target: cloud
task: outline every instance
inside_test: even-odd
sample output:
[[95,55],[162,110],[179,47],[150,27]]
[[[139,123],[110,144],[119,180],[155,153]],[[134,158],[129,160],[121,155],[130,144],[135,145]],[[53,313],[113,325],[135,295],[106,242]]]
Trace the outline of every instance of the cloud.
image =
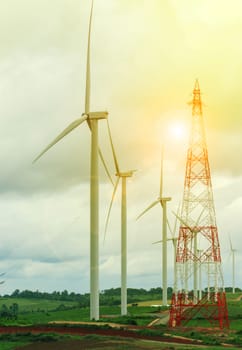
[[[128,215],[128,246],[129,286],[149,288],[160,284],[160,250],[151,243],[160,239],[162,211],[158,206],[136,222],[134,218],[159,196],[161,145],[164,141],[164,126],[176,118],[190,126],[192,109],[185,104],[190,101],[195,78],[199,77],[201,87],[210,164],[222,252],[226,251],[227,242],[226,233],[231,232],[233,241],[239,242],[240,233],[241,191],[242,170],[240,161],[241,129],[240,67],[242,52],[238,44],[241,25],[239,17],[241,2],[234,0],[229,4],[206,0],[195,4],[191,1],[123,1],[95,2],[91,48],[91,107],[95,110],[108,110],[117,156],[122,170],[139,169],[127,183]],[[90,132],[85,124],[64,139],[33,166],[32,159],[70,123],[81,115],[84,109],[87,34],[90,6],[90,2],[59,0],[48,1],[10,0],[0,4],[0,37],[1,41],[0,78],[1,105],[0,156],[0,228],[2,233],[0,271],[16,269],[16,273],[7,273],[5,291],[22,288],[89,290],[89,200]],[[120,285],[120,192],[116,198],[111,215],[106,241],[102,244],[105,219],[112,192],[112,188],[100,165],[100,237],[101,289]],[[164,194],[173,197],[168,207],[169,220],[174,223],[173,214],[182,198],[188,140],[173,140],[167,133],[165,143]],[[100,120],[100,144],[113,177],[115,173],[105,122]],[[229,266],[225,266],[225,274],[229,284]],[[172,261],[168,275],[172,276]],[[242,282],[238,273],[238,284]]]

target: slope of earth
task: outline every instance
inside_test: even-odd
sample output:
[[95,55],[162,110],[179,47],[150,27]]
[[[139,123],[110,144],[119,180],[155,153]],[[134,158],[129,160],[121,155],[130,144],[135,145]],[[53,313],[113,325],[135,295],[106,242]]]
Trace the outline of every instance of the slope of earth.
[[[221,350],[221,347],[210,347],[195,345],[184,345],[163,343],[155,341],[140,340],[128,339],[123,340],[118,338],[110,338],[104,337],[100,338],[90,337],[83,337],[83,339],[77,340],[67,340],[49,343],[43,342],[35,343],[20,347],[14,348],[12,349],[17,350],[78,350],[86,350],[90,349],[95,350],[103,349],[108,350],[159,350],[190,350],[201,349],[205,350],[210,349],[216,350],[219,349]],[[234,350],[237,348],[230,348],[230,350]]]

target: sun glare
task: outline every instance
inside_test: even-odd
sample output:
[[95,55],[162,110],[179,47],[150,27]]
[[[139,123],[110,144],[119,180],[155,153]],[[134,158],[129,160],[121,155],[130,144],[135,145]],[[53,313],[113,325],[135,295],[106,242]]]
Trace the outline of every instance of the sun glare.
[[189,136],[189,121],[186,110],[172,110],[162,114],[160,118],[155,125],[155,132],[157,136],[158,143],[165,146],[165,148],[171,149],[175,149],[178,147],[182,146],[182,147],[187,145]]
[[173,139],[181,140],[181,139],[185,138],[186,134],[186,129],[184,124],[178,121],[173,121],[168,127],[168,132],[169,136]]

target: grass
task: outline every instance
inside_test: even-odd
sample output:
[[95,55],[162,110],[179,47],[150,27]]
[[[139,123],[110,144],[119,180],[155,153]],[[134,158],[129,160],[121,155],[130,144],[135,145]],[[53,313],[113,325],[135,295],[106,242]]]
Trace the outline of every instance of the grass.
[[29,342],[16,342],[14,343],[10,342],[5,342],[5,341],[0,343],[0,350],[12,350],[16,349],[16,347],[24,346],[25,345],[29,344]]
[[[9,325],[22,325],[45,324],[52,321],[90,321],[90,312],[89,308],[80,308],[74,303],[64,303],[53,301],[35,301],[34,304],[32,299],[22,300],[20,298],[19,307],[19,314],[17,320],[8,320],[4,319],[0,320],[0,324]],[[129,318],[134,318],[138,325],[144,325],[150,322],[153,317],[149,315],[157,311],[157,307],[141,306],[132,307],[128,307]],[[107,321],[127,324],[126,318],[120,316],[120,307],[116,306],[112,307],[100,307],[100,320],[107,322]],[[70,309],[59,311],[55,311],[61,303],[70,308]],[[11,305],[14,301],[8,303],[10,304],[4,303],[7,305]],[[107,315],[109,317],[102,317]]]
[[[16,302],[19,306],[19,315],[17,320],[8,320],[4,319],[0,320],[0,324],[11,325],[23,325],[46,324],[52,321],[90,321],[90,317],[89,308],[79,308],[77,302],[59,301],[38,299],[4,298],[0,298],[0,309],[2,304],[9,306]],[[128,306],[128,316],[120,316],[120,306],[100,307],[100,321],[107,322],[113,322],[123,324],[148,325],[156,316],[157,311],[167,310],[167,307],[152,307],[149,305],[157,305],[161,302],[157,300],[151,300],[153,301],[138,302],[138,306]],[[227,336],[218,338],[216,334],[200,335],[195,331],[188,333],[187,336],[194,339],[200,339],[212,345],[208,345],[207,349],[220,349],[217,344],[223,342],[229,343],[234,345],[238,344],[242,344],[242,301],[237,300],[241,293],[232,294],[227,292],[227,298],[230,322],[230,331]],[[14,341],[5,340],[0,338],[0,350],[10,350],[20,345],[28,344],[29,340],[23,338],[19,338]],[[208,327],[211,325],[205,320],[197,319],[189,322],[189,327]],[[163,326],[157,326],[158,333],[163,333],[167,328]],[[182,345],[183,347],[177,347],[173,349],[191,349],[191,347]],[[67,309],[58,311],[59,305],[64,305]],[[184,332],[177,330],[176,334],[184,335]],[[119,345],[114,347],[119,350]],[[166,349],[172,349],[172,347],[166,347]],[[126,349],[124,346],[122,349]]]
[[8,307],[14,303],[17,303],[19,307],[19,311],[22,312],[34,312],[42,310],[43,311],[48,311],[56,309],[58,306],[62,304],[68,307],[72,307],[77,306],[77,302],[67,301],[61,301],[42,299],[36,299],[16,298],[10,298],[0,297],[0,306],[4,304]]
[[[148,306],[157,305],[161,305],[162,303],[161,299],[157,299],[159,300],[150,300],[142,301],[138,302],[138,306]],[[130,306],[133,304],[128,304],[128,306]]]
[[89,310],[75,309],[71,310],[59,311],[52,311],[54,312],[48,311],[33,312],[25,313],[19,313],[18,319],[16,320],[3,320],[2,319],[1,324],[8,325],[32,325],[45,324],[52,321],[89,321]]
[[[53,321],[84,321],[86,322],[90,320],[89,308],[79,308],[76,302],[65,302],[49,300],[24,299],[0,298],[0,305],[5,304],[8,306],[16,302],[19,304],[19,315],[17,320],[8,320],[4,319],[0,320],[0,324],[11,325],[21,325],[44,324]],[[156,312],[167,310],[167,307],[152,307],[147,305],[156,305],[156,301],[148,301],[150,302],[139,303],[138,306],[128,306],[128,316],[126,317],[120,316],[120,306],[100,307],[100,321],[109,322],[113,322],[127,324],[148,325],[156,316]],[[230,323],[230,328],[233,330],[238,330],[242,329],[242,302],[234,301],[238,296],[230,295],[228,297],[228,304]],[[189,322],[190,326],[206,327],[211,325],[205,320],[193,320]],[[67,309],[66,310],[56,311],[60,305],[64,305]]]
[[[66,335],[60,335],[49,333],[51,334],[36,334],[25,333],[21,334],[4,334],[0,335],[0,350],[11,350],[24,345],[31,344],[37,342],[41,342],[46,343],[62,341],[68,339],[75,339],[78,337],[73,337]],[[78,339],[80,339],[79,336]]]
[[233,301],[241,297],[242,296],[242,292],[230,293],[232,292],[228,293],[227,291],[226,296],[227,301]]

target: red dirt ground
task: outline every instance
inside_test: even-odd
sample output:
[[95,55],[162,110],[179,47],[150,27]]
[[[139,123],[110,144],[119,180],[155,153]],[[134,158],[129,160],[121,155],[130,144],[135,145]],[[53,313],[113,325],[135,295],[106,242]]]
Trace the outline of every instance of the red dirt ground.
[[17,348],[14,350],[90,350],[88,349],[96,350],[103,349],[103,350],[124,349],[129,350],[127,349],[134,350],[156,350],[160,349],[167,350],[175,349],[175,347],[171,347],[164,344],[160,345],[160,343],[155,344],[154,342],[149,343],[139,341],[138,343],[132,340],[123,340],[125,341],[117,340],[118,341],[113,340],[109,340],[104,341],[100,340],[99,341],[89,340],[69,340],[67,341],[63,341],[55,343],[38,343],[30,344],[26,346]]
[[91,341],[68,340],[65,341],[50,343],[43,342],[30,344],[22,347],[18,347],[14,350],[65,350],[69,349],[72,350],[88,349],[99,348],[97,347],[102,348],[107,345],[103,344],[98,345],[98,343]]
[[[67,326],[69,327],[59,326],[54,326],[52,325],[50,326],[0,326],[0,334],[6,334],[27,333],[29,332],[33,334],[46,333],[52,333],[63,334],[76,335],[78,336],[94,334],[102,336],[118,337],[125,338],[142,339],[158,341],[163,342],[185,344],[200,344],[194,340],[165,336],[148,336],[140,334],[135,331],[130,330],[126,329],[102,329],[96,328],[96,329],[84,327],[75,327]],[[47,345],[54,346],[54,344],[49,344]],[[52,349],[51,347],[47,349]],[[37,349],[36,347],[33,349]],[[142,328],[145,329],[145,327]]]

